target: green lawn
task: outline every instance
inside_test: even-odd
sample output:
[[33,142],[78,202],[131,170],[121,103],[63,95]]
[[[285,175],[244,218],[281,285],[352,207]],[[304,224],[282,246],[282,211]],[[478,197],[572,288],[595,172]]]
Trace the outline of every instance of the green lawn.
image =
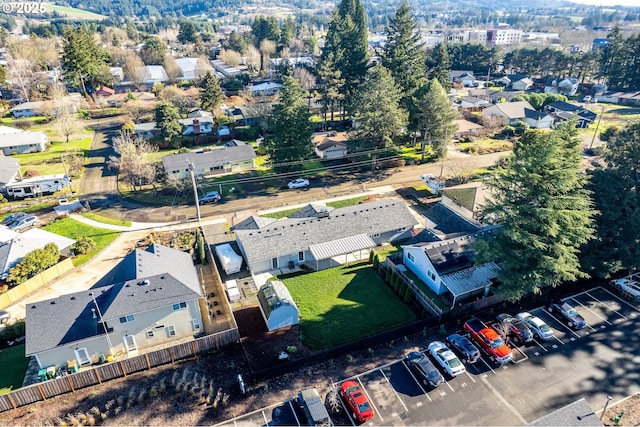
[[80,9],[75,8],[56,5],[49,4],[45,4],[45,8],[47,12],[54,12],[54,11],[71,19],[99,20],[105,19],[106,17],[102,15]]
[[22,385],[29,361],[25,356],[25,344],[22,344],[4,349],[0,351],[0,367],[3,367],[0,377],[0,395],[7,393],[22,387]]
[[359,204],[367,199],[367,196],[360,196],[358,197],[341,200],[330,202],[325,203],[328,207],[339,208],[347,207]]
[[112,225],[116,225],[120,226],[129,227],[133,224],[131,223],[133,222],[124,220],[110,218],[99,215],[92,212],[86,212],[81,215],[94,221],[106,224]]
[[69,218],[65,218],[56,221],[49,225],[42,228],[48,231],[54,233],[73,239],[85,236],[94,240],[96,244],[96,249],[89,253],[77,256],[74,260],[74,265],[77,266],[83,264],[107,246],[120,235],[121,232],[104,229],[90,226]]
[[413,321],[415,316],[374,271],[371,267],[364,263],[360,263],[282,279],[289,290],[299,309],[301,321],[301,339],[306,346],[315,349],[327,349]]
[[292,209],[287,209],[273,212],[259,215],[261,216],[270,218],[277,219],[285,218],[294,213],[299,211],[301,209],[299,208],[296,208]]

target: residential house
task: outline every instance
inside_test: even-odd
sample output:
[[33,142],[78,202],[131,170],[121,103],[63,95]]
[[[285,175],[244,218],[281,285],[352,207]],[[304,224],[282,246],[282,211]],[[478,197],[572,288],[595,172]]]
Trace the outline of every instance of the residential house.
[[213,130],[213,119],[208,117],[190,118],[180,119],[178,120],[183,127],[182,135],[197,135],[211,133]]
[[115,82],[119,82],[123,80],[124,80],[124,71],[122,67],[110,67],[109,69],[115,80]]
[[23,131],[19,129],[5,126],[0,126],[0,151],[6,156],[20,154],[46,151],[47,148],[48,138],[45,133],[40,131],[36,132]]
[[14,106],[10,110],[14,118],[25,117],[29,117],[48,114],[50,112],[64,111],[70,113],[77,113],[84,100],[79,93],[73,93],[56,100],[46,101],[41,101],[25,102]]
[[53,366],[66,367],[71,360],[81,367],[111,356],[136,356],[140,350],[189,338],[203,331],[199,300],[202,296],[201,286],[190,254],[160,245],[154,244],[145,250],[137,249],[130,253],[94,287],[88,290],[64,295],[51,299],[27,304],[25,352],[26,356],[34,356],[41,369]]
[[225,113],[230,117],[234,119],[239,126],[253,126],[257,125],[262,121],[266,119],[271,112],[274,104],[268,103],[257,103],[255,104],[251,104],[244,106],[236,107],[227,109]]
[[519,91],[498,91],[490,93],[490,98],[491,102],[495,103],[504,102],[512,102],[513,99],[525,92]]
[[115,90],[111,88],[104,86],[100,86],[94,91],[95,96],[100,97],[108,97],[115,94]]
[[338,133],[334,131],[329,132],[323,132],[315,135],[312,139],[315,153],[323,160],[330,160],[344,158],[348,152],[348,148],[347,144],[348,138],[346,132],[342,132]]
[[519,79],[511,81],[511,89],[515,91],[525,91],[530,90],[534,83],[532,79],[528,77],[524,77]]
[[510,102],[498,103],[483,110],[482,116],[497,116],[503,119],[504,124],[513,125],[525,119],[526,115],[524,110],[535,110],[527,101],[518,101],[516,102]]
[[528,124],[531,128],[540,129],[548,129],[552,127],[554,123],[554,118],[550,115],[545,112],[529,109],[525,109],[525,116],[523,121]]
[[291,68],[304,67],[315,68],[315,63],[314,59],[310,56],[306,56],[304,57],[280,58],[269,59],[269,66],[271,69],[275,69],[288,64]]
[[242,73],[242,70],[236,67],[231,66],[227,64],[221,60],[211,60],[211,64],[215,70],[221,74],[225,78],[232,78]]
[[621,91],[607,91],[601,94],[597,94],[593,97],[599,102],[603,102],[624,105],[640,105],[640,91],[623,92]]
[[586,128],[595,121],[597,114],[581,106],[562,101],[555,101],[544,108],[549,113],[559,122],[570,120],[571,118],[575,117],[577,121],[576,127],[581,128]]
[[458,100],[459,104],[460,104],[460,108],[467,109],[480,109],[487,106],[491,105],[491,103],[484,99],[473,97],[467,96],[469,97],[463,97]]
[[8,235],[9,239],[5,241],[0,241],[0,279],[6,279],[11,269],[17,265],[26,255],[37,249],[41,249],[50,243],[54,243],[58,248],[62,256],[68,257],[72,255],[71,247],[76,241],[38,228],[33,228],[22,233],[17,233],[12,236]]
[[209,151],[202,151],[163,156],[162,161],[166,174],[180,180],[188,178],[190,174],[189,163],[192,165],[194,172],[197,176],[208,176],[224,174],[245,172],[256,168],[255,161],[256,155],[252,145],[243,144],[242,145],[228,146],[216,148]]
[[156,101],[155,93],[150,92],[146,92],[128,91],[126,92],[121,92],[112,94],[106,96],[98,95],[98,102],[110,107],[119,108],[123,106],[127,102],[130,100],[143,102],[145,103],[149,103],[149,108],[153,107],[152,103]]
[[175,60],[176,64],[177,64],[181,71],[181,80],[194,80],[200,78],[205,75],[207,71],[214,71],[210,64],[204,62],[198,58],[190,57],[188,58],[180,58]]
[[492,101],[492,95],[500,91],[499,89],[486,87],[488,88],[469,88],[467,91],[467,96],[482,99],[488,101]]
[[342,208],[331,209],[325,206],[309,205],[285,219],[278,220],[257,216],[253,216],[237,224],[233,228],[239,248],[250,270],[254,274],[281,269],[303,264],[315,270],[321,270],[368,256],[369,250],[378,245],[411,237],[414,226],[418,223],[405,203],[397,200],[385,199]]
[[475,123],[464,119],[460,119],[454,121],[457,126],[457,130],[454,132],[453,137],[456,138],[460,138],[466,136],[477,136],[481,134],[484,128],[481,124]]
[[21,103],[11,108],[10,110],[14,118],[27,117],[37,116],[43,114],[44,101],[37,101],[33,102],[27,102]]
[[17,159],[0,155],[0,192],[4,192],[6,185],[16,181],[20,176],[20,167],[19,163]]
[[468,87],[473,86],[476,79],[472,71],[457,70],[449,71],[449,80],[454,83],[463,84],[463,86]]
[[436,294],[448,297],[452,308],[461,302],[472,298],[488,296],[490,288],[498,276],[500,269],[494,262],[489,262],[479,265],[475,265],[475,256],[474,243],[480,238],[487,238],[492,235],[493,229],[442,241],[403,245],[403,264]]
[[157,82],[162,83],[170,80],[163,66],[161,65],[148,65],[140,68],[138,72],[142,77],[141,81],[146,84],[150,87]]
[[279,83],[271,82],[264,82],[259,84],[253,85],[249,85],[247,88],[250,92],[253,97],[269,96],[273,96],[279,93],[283,85]]
[[579,87],[579,81],[576,77],[561,78],[551,77],[547,79],[544,90],[545,93],[558,94],[564,95],[570,97],[575,95]]

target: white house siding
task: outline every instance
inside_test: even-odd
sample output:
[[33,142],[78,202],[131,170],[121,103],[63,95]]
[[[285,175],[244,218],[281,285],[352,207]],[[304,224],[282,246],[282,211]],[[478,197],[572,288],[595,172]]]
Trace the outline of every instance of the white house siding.
[[[403,264],[417,276],[438,295],[444,294],[447,290],[442,281],[438,273],[426,255],[423,249],[418,247],[403,247]],[[428,272],[431,272],[436,278],[429,277]]]
[[[81,348],[86,348],[89,355],[94,363],[96,362],[101,354],[109,355],[109,346],[107,342],[106,337],[103,335],[98,337],[94,337],[88,340],[75,342],[36,354],[36,359],[38,360],[41,370],[51,366],[55,366],[59,368],[66,367],[68,361],[76,360],[79,367],[80,362],[76,358],[75,350]],[[121,341],[119,350],[122,351],[123,349]],[[116,342],[113,343],[115,347]]]
[[247,160],[240,162],[235,162],[230,165],[231,167],[231,171],[235,173],[238,172],[244,172],[248,170],[255,169],[255,165],[253,160],[249,159],[251,160]]
[[293,306],[288,304],[284,304],[279,307],[275,308],[270,314],[266,322],[269,330],[270,331],[289,326],[294,325],[299,323],[298,310]]
[[540,129],[551,128],[553,125],[554,121],[553,117],[549,116],[547,116],[539,120],[537,120],[529,118],[525,118],[525,120],[524,120],[529,126],[533,128]]
[[2,146],[1,150],[5,156],[10,156],[16,154],[22,154],[38,152],[42,152],[46,150],[46,143],[36,144],[19,145],[3,147]]

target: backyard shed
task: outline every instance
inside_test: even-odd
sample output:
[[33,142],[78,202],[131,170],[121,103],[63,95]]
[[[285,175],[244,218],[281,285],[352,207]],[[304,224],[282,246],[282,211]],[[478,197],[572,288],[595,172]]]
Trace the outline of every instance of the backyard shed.
[[230,244],[226,243],[225,244],[217,245],[215,248],[216,253],[221,264],[226,273],[227,274],[231,274],[236,273],[240,271],[242,266],[243,258],[234,251]]
[[260,287],[257,295],[261,310],[268,329],[270,331],[298,324],[299,322],[299,311],[288,290],[282,282],[278,281],[271,281]]

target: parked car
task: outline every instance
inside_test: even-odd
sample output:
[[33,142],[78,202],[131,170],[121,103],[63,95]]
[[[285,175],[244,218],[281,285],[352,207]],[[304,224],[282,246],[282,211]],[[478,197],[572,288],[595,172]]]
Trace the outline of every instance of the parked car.
[[577,329],[582,329],[586,327],[587,323],[585,319],[579,314],[575,308],[567,303],[565,302],[561,304],[556,303],[552,303],[549,307],[549,312],[556,312],[560,314],[564,319],[567,323],[568,326]]
[[432,363],[427,356],[420,352],[415,351],[407,354],[407,364],[416,377],[422,384],[431,388],[435,388],[444,383],[444,378],[436,367]]
[[9,215],[2,220],[1,224],[7,226],[11,224],[15,221],[28,215],[24,212],[16,212],[14,213]]
[[305,416],[307,425],[312,426],[330,426],[332,425],[330,417],[318,392],[315,388],[311,388],[303,390],[298,394],[297,401]]
[[216,191],[212,191],[205,194],[203,197],[199,198],[199,203],[202,204],[213,203],[218,202],[221,198],[220,194]]
[[303,178],[299,178],[292,181],[287,184],[288,188],[291,189],[304,188],[309,186],[310,184],[308,180]]
[[449,376],[454,377],[463,373],[467,370],[458,358],[445,344],[440,341],[435,341],[429,344],[428,349],[429,353],[434,359],[445,371]]
[[30,215],[18,219],[9,225],[9,229],[16,231],[21,231],[31,227],[35,225],[38,221],[37,217]]
[[7,324],[11,317],[9,312],[5,311],[0,311],[0,324]]
[[466,336],[457,334],[452,334],[447,336],[445,340],[448,345],[465,361],[468,363],[475,363],[480,357],[480,351]]
[[552,329],[543,321],[539,317],[534,316],[527,312],[520,312],[516,317],[520,319],[526,323],[534,334],[541,340],[549,340],[554,338],[554,333]]
[[640,283],[629,278],[623,278],[615,281],[613,285],[622,292],[628,293],[631,297],[636,299],[640,298]]
[[352,414],[354,419],[358,422],[364,422],[374,417],[374,411],[365,393],[355,380],[348,380],[341,383],[340,394],[348,409]]
[[505,325],[509,327],[509,332],[513,335],[516,342],[521,343],[528,342],[532,341],[533,337],[533,333],[525,322],[517,318],[505,313],[502,313],[497,316],[498,321]]

